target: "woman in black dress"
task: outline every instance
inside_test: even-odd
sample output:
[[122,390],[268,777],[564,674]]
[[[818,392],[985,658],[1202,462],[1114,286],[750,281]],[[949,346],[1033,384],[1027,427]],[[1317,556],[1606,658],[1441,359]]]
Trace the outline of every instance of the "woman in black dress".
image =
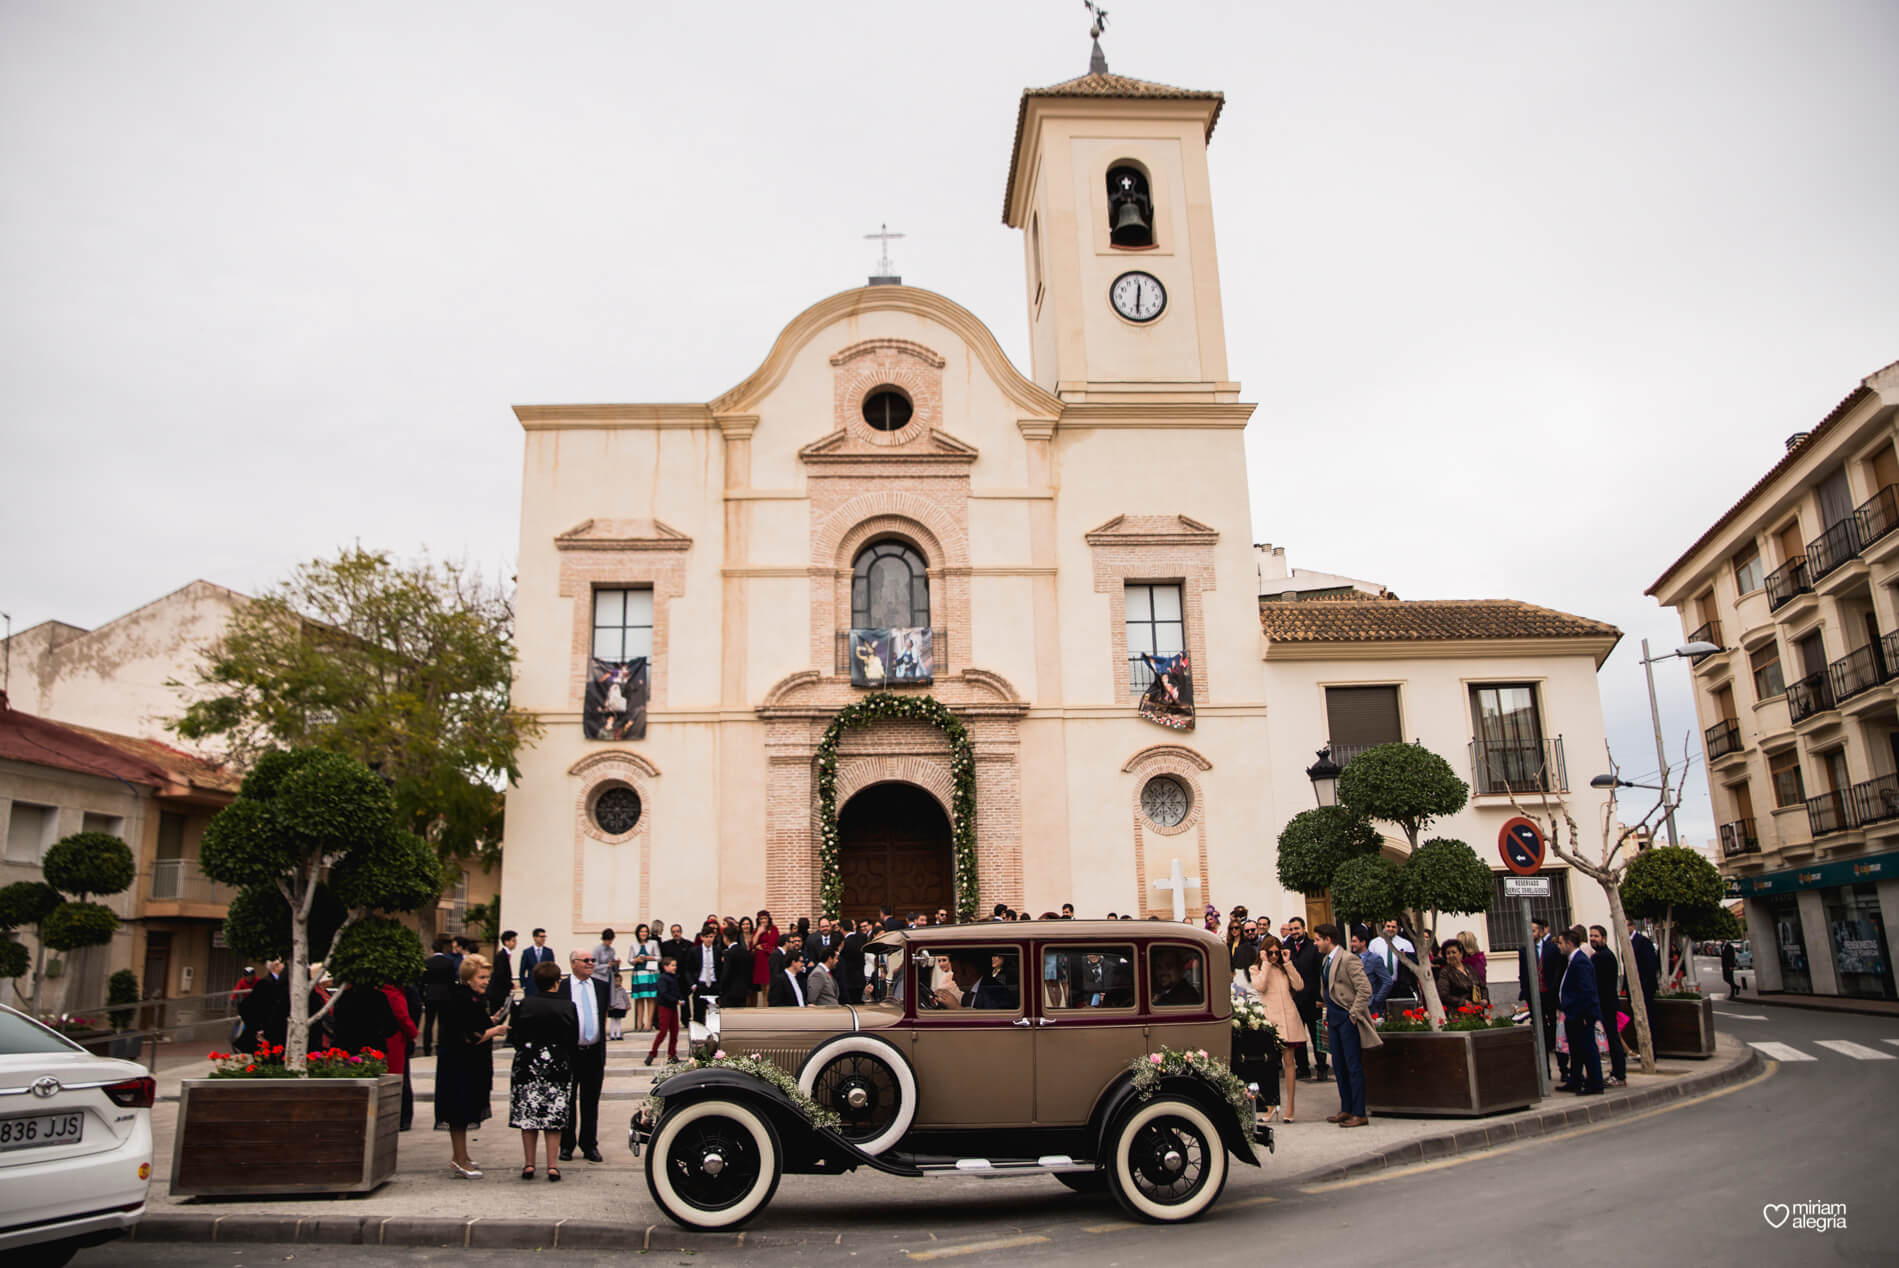
[[492,1040],[507,1031],[506,1025],[495,1025],[484,998],[491,976],[489,962],[478,954],[468,954],[461,963],[458,986],[454,987],[442,1018],[443,1031],[438,1039],[435,1106],[437,1125],[449,1129],[453,1152],[451,1164],[457,1178],[474,1179],[483,1176],[467,1153],[467,1129],[479,1126],[488,1116],[493,1077]]
[[508,1032],[513,1048],[509,1125],[522,1131],[524,1164],[521,1179],[534,1180],[536,1136],[545,1133],[546,1175],[551,1182],[562,1179],[555,1161],[559,1138],[572,1113],[572,1088],[578,1041],[578,1019],[574,1002],[556,995],[561,976],[558,966],[550,961],[536,966],[532,976],[536,992],[516,1006]]

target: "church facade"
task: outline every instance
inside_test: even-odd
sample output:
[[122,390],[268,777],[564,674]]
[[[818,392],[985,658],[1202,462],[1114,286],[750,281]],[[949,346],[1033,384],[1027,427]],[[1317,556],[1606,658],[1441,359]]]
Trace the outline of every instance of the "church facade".
[[[707,912],[801,914],[1010,907],[1156,915],[1286,899],[1274,876],[1274,836],[1313,791],[1269,741],[1266,652],[1243,442],[1252,411],[1229,374],[1206,153],[1223,97],[1094,73],[1023,95],[1002,217],[1021,233],[1033,364],[1022,373],[980,319],[945,296],[886,280],[825,298],[791,320],[751,375],[710,403],[518,407],[525,443],[515,700],[547,725],[508,798],[504,923],[574,940],[656,918],[694,928]],[[1582,665],[1599,738],[1592,671],[1613,641],[1564,651]]]

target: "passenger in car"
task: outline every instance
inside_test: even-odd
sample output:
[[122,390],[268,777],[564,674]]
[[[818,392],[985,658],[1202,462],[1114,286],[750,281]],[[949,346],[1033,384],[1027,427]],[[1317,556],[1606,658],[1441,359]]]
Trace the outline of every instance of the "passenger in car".
[[1183,952],[1177,949],[1164,947],[1153,950],[1152,966],[1153,972],[1152,1001],[1155,1006],[1178,1006],[1204,1004],[1205,1000],[1203,992],[1187,973],[1183,961]]
[[937,985],[931,997],[938,1007],[949,1009],[1013,1010],[1017,1007],[1013,994],[1005,984],[984,973],[986,953],[978,949],[957,949],[948,953],[951,981]]

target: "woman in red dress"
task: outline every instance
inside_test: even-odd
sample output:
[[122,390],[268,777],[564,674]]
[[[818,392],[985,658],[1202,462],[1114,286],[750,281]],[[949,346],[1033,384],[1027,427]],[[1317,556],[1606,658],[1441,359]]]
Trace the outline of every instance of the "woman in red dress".
[[770,981],[770,957],[780,944],[780,935],[769,911],[760,910],[757,914],[754,955],[753,986],[757,1004],[763,1006]]

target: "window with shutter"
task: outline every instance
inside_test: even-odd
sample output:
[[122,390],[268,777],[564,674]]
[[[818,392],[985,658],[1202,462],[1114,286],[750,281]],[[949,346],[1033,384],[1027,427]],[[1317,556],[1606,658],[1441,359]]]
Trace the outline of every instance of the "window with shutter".
[[1342,765],[1369,747],[1401,741],[1403,737],[1397,685],[1326,688],[1327,739],[1332,748],[1333,760]]

